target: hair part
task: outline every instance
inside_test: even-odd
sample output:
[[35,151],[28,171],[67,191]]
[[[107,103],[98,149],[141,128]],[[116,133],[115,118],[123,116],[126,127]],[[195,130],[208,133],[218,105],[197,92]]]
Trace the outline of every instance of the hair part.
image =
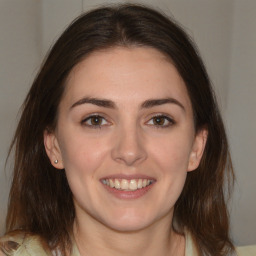
[[233,172],[226,135],[223,124],[205,67],[195,47],[188,36],[178,25],[163,14],[149,8],[138,5],[127,4],[108,7],[102,7],[89,12],[77,18],[64,32],[53,47],[33,83],[24,103],[21,117],[11,147],[15,152],[14,175],[9,200],[9,206],[6,225],[7,231],[18,229],[30,231],[43,237],[53,249],[57,247],[64,252],[71,247],[72,230],[75,214],[72,195],[64,171],[58,171],[51,164],[44,149],[43,135],[45,130],[54,131],[58,116],[58,107],[65,90],[65,83],[72,69],[92,52],[117,46],[128,47],[151,47],[158,50],[168,57],[184,80],[192,105],[196,131],[206,127],[208,131],[208,138],[203,156],[200,164],[196,171],[189,173],[182,193],[176,204],[174,214],[176,231],[182,233],[185,228],[189,230],[193,236],[200,255],[225,255],[234,248],[229,236],[229,220],[225,196],[224,185],[226,181],[232,185],[233,177]]

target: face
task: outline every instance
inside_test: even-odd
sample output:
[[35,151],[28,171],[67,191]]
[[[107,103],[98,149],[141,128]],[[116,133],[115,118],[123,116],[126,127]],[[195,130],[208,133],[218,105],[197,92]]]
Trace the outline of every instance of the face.
[[[69,75],[64,95],[59,106],[59,115],[56,129],[53,133],[45,132],[45,147],[52,164],[59,169],[65,168],[68,181],[73,194],[77,219],[89,221],[93,220],[113,229],[121,231],[139,230],[157,223],[162,219],[172,220],[174,206],[183,188],[186,178],[187,172],[194,170],[198,165],[201,158],[206,140],[206,131],[201,131],[195,134],[191,103],[184,82],[175,68],[167,58],[155,49],[142,47],[132,48],[124,48],[119,47],[93,53],[74,68]],[[58,163],[53,162],[57,159]]]

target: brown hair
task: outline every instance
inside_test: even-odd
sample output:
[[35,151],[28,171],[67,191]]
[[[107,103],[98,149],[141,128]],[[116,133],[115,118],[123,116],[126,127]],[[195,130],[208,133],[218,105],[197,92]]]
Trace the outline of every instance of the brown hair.
[[32,86],[25,100],[22,113],[11,148],[15,148],[15,158],[14,175],[10,195],[7,222],[7,231],[15,229],[23,229],[37,234],[46,239],[52,248],[58,246],[64,250],[70,248],[72,229],[75,213],[71,192],[64,172],[57,171],[51,164],[44,149],[43,136],[45,129],[54,130],[58,113],[58,107],[65,88],[65,82],[72,68],[80,62],[89,54],[100,49],[117,46],[142,46],[153,47],[169,57],[184,80],[192,103],[195,125],[197,131],[204,127],[208,128],[208,138],[204,154],[200,164],[196,171],[189,173],[182,193],[176,204],[174,217],[176,231],[182,233],[185,226],[191,233],[199,250],[199,255],[226,255],[234,249],[229,237],[229,221],[225,197],[225,178],[232,184],[233,174],[226,136],[222,121],[206,70],[200,57],[188,36],[176,23],[160,13],[149,8],[137,5],[126,4],[115,6],[98,8],[83,15],[74,21],[61,36],[51,50]]

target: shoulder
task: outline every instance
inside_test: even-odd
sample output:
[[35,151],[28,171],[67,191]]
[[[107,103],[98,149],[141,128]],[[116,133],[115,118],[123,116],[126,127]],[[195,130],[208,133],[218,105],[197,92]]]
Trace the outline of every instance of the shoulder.
[[236,248],[237,254],[239,256],[256,256],[256,245],[252,245],[254,246],[248,246],[238,247]]
[[52,255],[50,250],[49,249],[47,244],[40,236],[32,234],[27,232],[19,231],[13,231],[4,236],[0,238],[0,256],[34,256],[38,255],[43,256],[47,256]]
[[[192,236],[188,230],[185,230],[186,247],[185,252],[186,252],[185,255],[188,256],[197,256],[199,255],[197,251],[196,246],[193,240]],[[256,256],[256,245],[251,245],[253,246],[248,246],[236,247],[234,254],[231,255],[240,256]]]

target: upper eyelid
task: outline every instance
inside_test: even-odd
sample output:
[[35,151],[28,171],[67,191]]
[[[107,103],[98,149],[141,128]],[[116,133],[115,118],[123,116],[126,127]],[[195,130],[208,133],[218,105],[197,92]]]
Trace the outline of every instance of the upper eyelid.
[[150,122],[150,120],[151,122],[153,118],[160,117],[165,118],[169,123],[170,124],[164,125],[159,125],[149,124],[152,126],[159,128],[166,128],[175,124],[176,124],[176,121],[171,117],[167,115],[159,114],[160,115],[155,115],[153,116],[149,119],[148,120],[146,123],[146,124]]
[[82,121],[96,116],[100,117],[106,120],[108,120],[108,119],[104,114],[96,112],[96,113],[87,114],[86,116],[82,118]]
[[[175,119],[171,116],[169,114],[163,113],[153,113],[151,114],[146,118],[148,122],[154,118],[155,117],[161,117],[165,118],[174,123],[176,123]],[[87,120],[96,116],[100,117],[107,121],[108,123],[112,123],[111,122],[107,116],[106,118],[106,115],[102,113],[96,112],[94,113],[92,113],[85,116],[87,117],[82,118],[81,123],[85,122]]]
[[[98,127],[107,126],[111,124],[111,122],[106,118],[101,115],[95,114],[91,114],[84,118],[80,121],[81,125],[87,126],[90,127]],[[94,125],[86,124],[86,122],[87,122],[92,118],[96,116],[97,118],[97,116],[103,119],[107,124]]]
[[154,116],[150,119],[148,120],[152,120],[154,118],[161,117],[159,118],[164,118],[169,121],[174,123],[175,122],[173,118],[167,117],[169,116],[157,115],[159,116]]
[[168,114],[162,113],[152,113],[154,114],[150,114],[148,120],[150,120],[155,117],[164,117],[173,121],[175,121],[174,117]]

